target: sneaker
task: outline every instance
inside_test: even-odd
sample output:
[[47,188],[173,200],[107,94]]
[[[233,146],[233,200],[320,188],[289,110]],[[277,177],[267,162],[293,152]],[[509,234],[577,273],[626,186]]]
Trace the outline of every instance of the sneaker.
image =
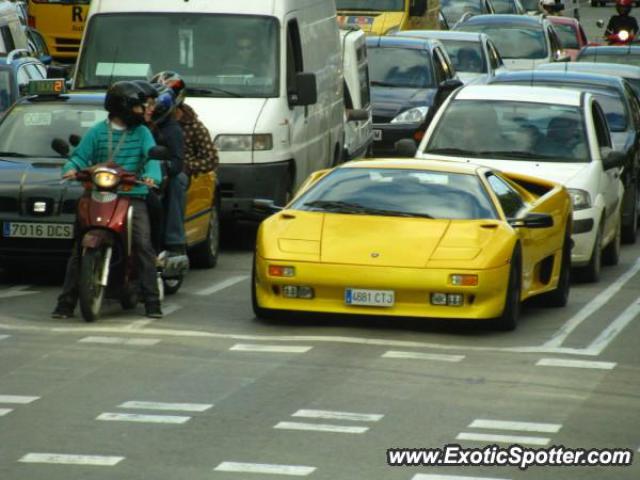
[[72,317],[74,312],[74,307],[66,303],[59,302],[54,310],[51,315],[52,318],[57,319],[66,319]]
[[148,302],[145,306],[145,314],[147,317],[154,318],[162,318],[163,316],[162,310],[159,302]]

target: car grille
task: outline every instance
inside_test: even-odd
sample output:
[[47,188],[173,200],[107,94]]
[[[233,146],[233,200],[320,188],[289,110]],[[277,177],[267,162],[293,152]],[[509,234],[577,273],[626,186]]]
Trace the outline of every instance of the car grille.
[[11,197],[0,197],[0,212],[9,212],[13,213],[17,212],[18,208],[18,200]]

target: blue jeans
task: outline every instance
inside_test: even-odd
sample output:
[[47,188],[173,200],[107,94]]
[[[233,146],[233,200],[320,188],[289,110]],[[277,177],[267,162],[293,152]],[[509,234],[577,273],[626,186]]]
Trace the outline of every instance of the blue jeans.
[[188,188],[189,180],[188,175],[181,173],[173,177],[169,178],[165,194],[165,236],[164,240],[167,247],[181,247],[186,246],[186,237],[184,223],[186,204],[186,193]]

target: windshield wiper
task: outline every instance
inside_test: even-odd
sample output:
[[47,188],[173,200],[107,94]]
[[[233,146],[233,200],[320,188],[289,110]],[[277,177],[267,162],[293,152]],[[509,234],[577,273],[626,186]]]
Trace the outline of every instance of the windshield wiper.
[[0,157],[17,158],[27,158],[31,156],[29,155],[28,155],[16,152],[0,152]]
[[513,150],[515,151],[483,151],[478,153],[482,156],[492,156],[496,157],[510,159],[508,158],[523,159],[532,159],[549,160],[553,160],[555,157],[547,155],[543,155],[524,151]]
[[303,205],[337,213],[372,215],[389,216],[410,217],[419,217],[432,219],[433,217],[427,214],[415,213],[392,210],[381,209],[366,207],[356,203],[345,202],[341,201],[325,201],[319,200],[306,203]]
[[423,153],[440,154],[450,154],[456,156],[466,156],[477,157],[480,153],[476,151],[471,151],[463,149],[451,147],[447,147],[445,148],[438,148],[427,150]]
[[187,88],[186,91],[187,94],[200,95],[213,95],[216,93],[221,93],[225,95],[237,98],[244,98],[244,96],[240,94],[216,87],[212,87],[208,89],[202,88]]
[[380,81],[372,81],[370,82],[372,86],[394,87],[398,87],[398,85],[393,83],[386,82]]

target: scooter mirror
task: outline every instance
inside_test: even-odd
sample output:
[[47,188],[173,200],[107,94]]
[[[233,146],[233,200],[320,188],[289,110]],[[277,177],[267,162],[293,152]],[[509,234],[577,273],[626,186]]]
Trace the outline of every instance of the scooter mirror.
[[148,152],[148,158],[158,160],[170,160],[170,155],[169,151],[166,147],[162,146],[153,146]]
[[62,157],[68,157],[70,150],[69,144],[65,140],[58,138],[54,138],[51,143],[51,148]]
[[604,26],[604,21],[601,19],[600,19],[596,21],[596,26],[599,28],[603,28]]

